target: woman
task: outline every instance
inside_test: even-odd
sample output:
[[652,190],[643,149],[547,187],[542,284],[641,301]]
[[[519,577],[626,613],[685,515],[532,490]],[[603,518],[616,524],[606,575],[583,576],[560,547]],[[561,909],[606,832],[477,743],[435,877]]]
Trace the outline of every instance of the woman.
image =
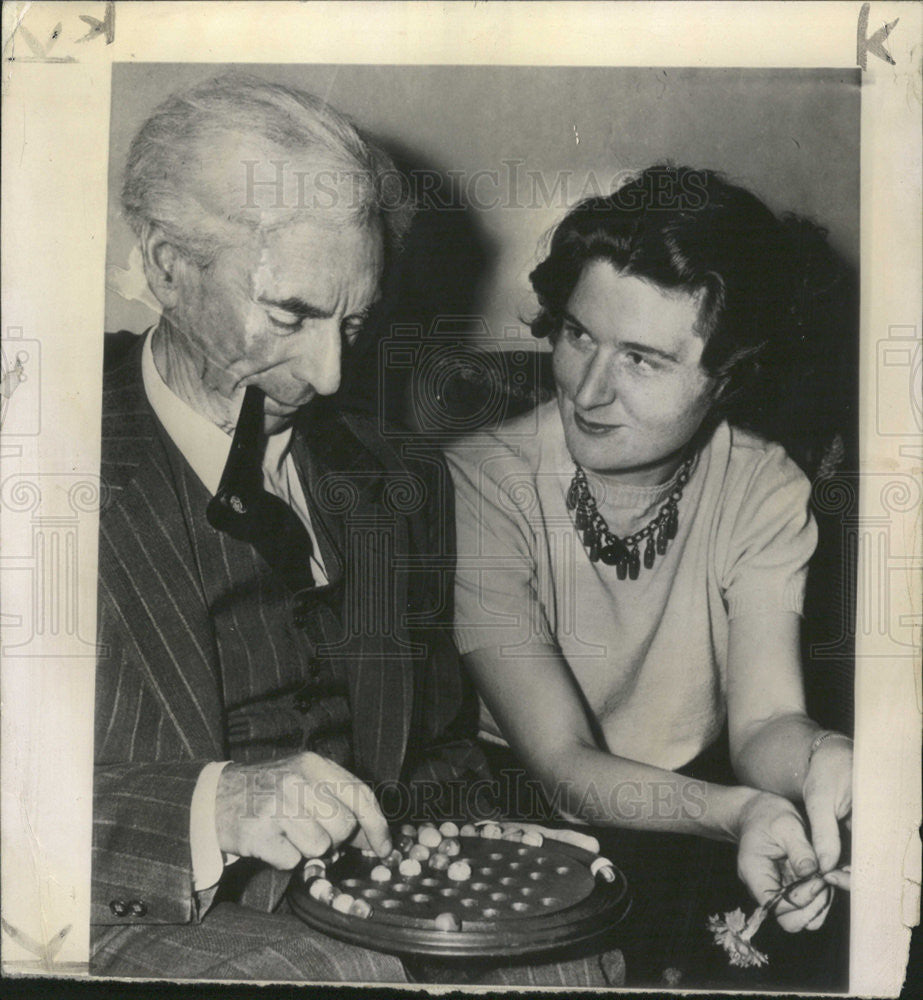
[[[781,447],[729,423],[726,417],[766,398],[765,384],[804,342],[804,312],[813,300],[807,256],[824,249],[816,231],[797,219],[778,220],[756,197],[711,172],[654,166],[610,196],[589,198],[571,211],[553,233],[548,256],[530,275],[540,308],[531,331],[552,341],[556,399],[491,433],[463,440],[449,452],[456,487],[459,557],[456,591],[457,640],[483,700],[482,731],[524,765],[563,816],[615,829],[606,848],[624,864],[656,938],[664,935],[662,919],[694,862],[687,833],[737,844],[737,873],[760,902],[796,878],[802,882],[773,912],[785,930],[818,929],[825,921],[835,885],[844,886],[839,824],[851,811],[851,740],[823,729],[806,716],[798,642],[805,573],[816,542],[806,478]],[[658,903],[647,879],[653,870],[666,878]],[[724,728],[733,773],[718,762]]]

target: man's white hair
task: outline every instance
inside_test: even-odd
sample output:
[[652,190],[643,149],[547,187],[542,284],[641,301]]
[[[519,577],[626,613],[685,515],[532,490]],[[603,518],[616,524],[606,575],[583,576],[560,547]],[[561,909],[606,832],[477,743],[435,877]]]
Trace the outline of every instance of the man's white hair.
[[[122,205],[126,220],[139,237],[148,225],[158,225],[177,249],[199,266],[208,266],[222,247],[234,244],[244,224],[256,229],[259,223],[244,213],[219,213],[197,196],[190,178],[213,155],[214,143],[227,136],[251,136],[267,144],[333,171],[348,181],[334,200],[313,212],[314,216],[333,215],[335,222],[361,224],[380,221],[389,256],[398,248],[409,227],[413,211],[408,198],[394,195],[404,190],[393,162],[385,151],[361,135],[351,121],[314,95],[237,72],[216,77],[187,91],[174,94],[155,109],[134,138],[129,151],[122,191]],[[299,202],[291,214],[313,214],[309,206]]]

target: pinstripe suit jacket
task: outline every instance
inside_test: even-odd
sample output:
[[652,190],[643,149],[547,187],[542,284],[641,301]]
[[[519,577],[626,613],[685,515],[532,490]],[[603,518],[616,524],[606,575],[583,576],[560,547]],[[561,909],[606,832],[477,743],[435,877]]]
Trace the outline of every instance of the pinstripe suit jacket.
[[[194,893],[189,848],[190,802],[202,765],[228,757],[220,653],[190,529],[190,483],[198,481],[149,408],[141,378],[141,338],[104,376],[102,475],[107,496],[100,518],[98,640],[103,648],[97,665],[92,912],[93,923],[179,923],[199,920],[202,902]],[[485,764],[471,740],[476,728],[476,701],[463,677],[449,629],[454,521],[450,480],[441,458],[420,448],[416,457],[379,434],[371,418],[323,409],[323,403],[294,428],[292,448],[313,513],[332,530],[343,572],[345,598],[364,608],[380,604],[384,594],[397,612],[390,628],[355,629],[347,653],[354,756],[358,775],[371,782],[442,780],[486,775]],[[244,901],[271,909],[286,880],[273,877]],[[379,556],[361,564],[344,557],[356,525],[365,526],[361,546]],[[145,913],[118,917],[109,908],[114,899],[143,899]]]

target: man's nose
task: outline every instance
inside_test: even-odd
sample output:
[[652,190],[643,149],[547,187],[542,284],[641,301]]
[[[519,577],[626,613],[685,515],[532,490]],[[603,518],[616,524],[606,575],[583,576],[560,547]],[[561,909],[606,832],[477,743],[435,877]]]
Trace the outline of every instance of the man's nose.
[[599,351],[586,364],[573,402],[581,409],[590,409],[610,404],[616,397],[616,381],[613,361]]
[[330,322],[314,326],[306,335],[306,343],[295,371],[298,378],[311,385],[319,395],[330,395],[336,392],[341,383],[342,337],[338,322]]

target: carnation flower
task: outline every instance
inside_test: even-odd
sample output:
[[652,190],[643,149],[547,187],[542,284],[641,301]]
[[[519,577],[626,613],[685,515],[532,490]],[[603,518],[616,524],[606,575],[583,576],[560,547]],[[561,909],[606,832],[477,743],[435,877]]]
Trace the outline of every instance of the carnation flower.
[[728,954],[731,965],[743,967],[760,966],[768,964],[768,956],[759,950],[751,943],[751,939],[765,918],[769,908],[761,906],[747,919],[740,908],[725,913],[723,920],[718,914],[708,918],[708,928],[714,935],[715,943],[723,948]]
[[[726,950],[731,965],[742,967],[758,967],[768,964],[768,956],[752,944],[753,937],[769,913],[781,900],[786,899],[793,890],[817,877],[817,873],[811,873],[782,887],[762,904],[747,919],[741,908],[725,913],[723,918],[717,914],[708,918],[707,926],[714,936],[715,944]],[[849,887],[842,879],[848,877],[850,870],[848,865],[823,877],[828,884]]]

